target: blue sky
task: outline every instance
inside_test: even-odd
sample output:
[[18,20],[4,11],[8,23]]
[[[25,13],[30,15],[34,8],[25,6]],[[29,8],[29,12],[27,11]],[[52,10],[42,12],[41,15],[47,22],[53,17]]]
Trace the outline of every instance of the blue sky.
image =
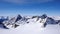
[[39,15],[46,14],[52,16],[60,16],[60,0],[0,0],[0,16],[3,15],[15,15],[19,14],[24,15]]

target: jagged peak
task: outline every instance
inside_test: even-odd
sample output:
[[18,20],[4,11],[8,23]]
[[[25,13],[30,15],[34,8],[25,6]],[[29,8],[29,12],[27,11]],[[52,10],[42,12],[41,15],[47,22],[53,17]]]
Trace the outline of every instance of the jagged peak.
[[48,15],[44,14],[40,17],[43,19],[45,19],[47,16]]
[[15,22],[16,22],[22,18],[23,17],[19,14],[18,14],[16,19]]

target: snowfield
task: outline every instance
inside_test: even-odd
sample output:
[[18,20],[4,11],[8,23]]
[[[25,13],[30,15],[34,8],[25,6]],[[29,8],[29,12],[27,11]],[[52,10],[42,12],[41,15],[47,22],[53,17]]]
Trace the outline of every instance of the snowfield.
[[41,27],[40,23],[28,23],[30,24],[21,25],[14,29],[4,29],[0,28],[0,34],[60,34],[60,25],[56,24],[58,25],[48,25],[44,28]]

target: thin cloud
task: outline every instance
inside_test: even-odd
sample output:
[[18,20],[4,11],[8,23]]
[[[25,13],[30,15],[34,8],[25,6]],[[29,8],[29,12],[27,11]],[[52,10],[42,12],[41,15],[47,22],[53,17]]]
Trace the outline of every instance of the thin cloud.
[[0,0],[1,1],[12,3],[17,3],[21,4],[30,3],[42,3],[54,1],[55,0]]

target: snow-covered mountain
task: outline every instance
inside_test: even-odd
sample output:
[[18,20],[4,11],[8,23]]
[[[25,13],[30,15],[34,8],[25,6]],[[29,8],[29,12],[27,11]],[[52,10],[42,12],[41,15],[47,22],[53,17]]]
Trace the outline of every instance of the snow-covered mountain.
[[41,15],[43,16],[30,16],[32,17],[26,16],[22,17],[21,15],[18,15],[9,19],[8,17],[6,18],[2,18],[4,17],[0,18],[0,22],[3,26],[3,27],[8,29],[11,28],[15,28],[21,25],[28,24],[30,24],[39,23],[41,27],[46,27],[46,25],[51,24],[60,24],[60,19],[58,20],[55,19],[46,15],[46,14]]

